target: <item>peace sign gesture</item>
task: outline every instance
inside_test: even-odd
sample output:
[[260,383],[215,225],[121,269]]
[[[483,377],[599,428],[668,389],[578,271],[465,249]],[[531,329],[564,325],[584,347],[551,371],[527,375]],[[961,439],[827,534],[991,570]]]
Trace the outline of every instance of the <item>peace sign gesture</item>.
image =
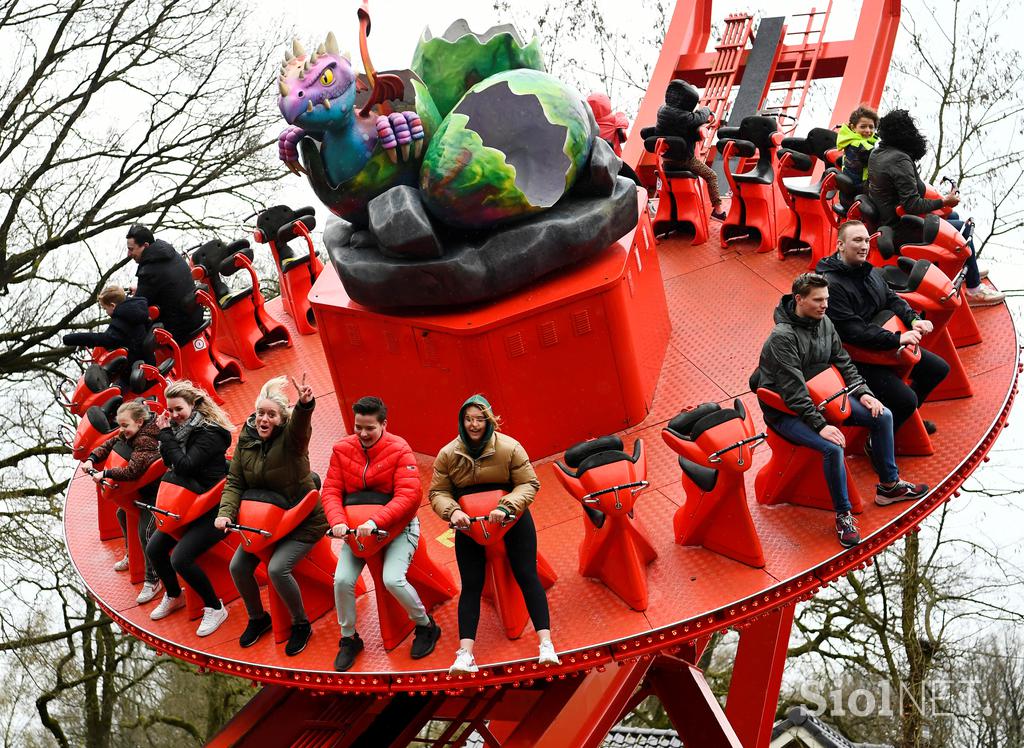
[[289,377],[291,382],[298,392],[300,403],[307,404],[313,400],[314,396],[312,387],[306,383],[306,374],[303,372],[301,383],[296,381],[294,377]]

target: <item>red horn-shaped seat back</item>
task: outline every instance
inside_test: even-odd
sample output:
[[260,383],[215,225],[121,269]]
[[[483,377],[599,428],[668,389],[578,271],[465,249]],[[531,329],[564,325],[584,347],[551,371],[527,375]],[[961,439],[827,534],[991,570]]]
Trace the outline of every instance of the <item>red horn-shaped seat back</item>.
[[276,499],[272,491],[246,491],[240,505],[237,520],[238,524],[265,530],[271,533],[270,538],[256,533],[243,531],[243,535],[249,542],[245,544],[245,551],[252,553],[256,553],[273,545],[293,531],[314,509],[319,498],[319,491],[313,490],[292,507],[288,507],[286,498],[277,494],[280,499]]

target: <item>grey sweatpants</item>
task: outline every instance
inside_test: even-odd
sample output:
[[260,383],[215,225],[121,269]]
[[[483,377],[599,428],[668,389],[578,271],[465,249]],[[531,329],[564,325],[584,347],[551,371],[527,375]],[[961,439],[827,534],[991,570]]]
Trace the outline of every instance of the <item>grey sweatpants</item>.
[[[312,550],[314,543],[303,542],[287,539],[277,544],[269,561],[267,571],[271,583],[288,609],[294,624],[308,621],[303,604],[301,590],[292,573],[295,565]],[[231,576],[243,600],[250,619],[255,619],[263,615],[264,611],[260,595],[259,587],[255,579],[255,571],[261,560],[256,555],[245,552],[244,543],[239,545],[229,565]]]

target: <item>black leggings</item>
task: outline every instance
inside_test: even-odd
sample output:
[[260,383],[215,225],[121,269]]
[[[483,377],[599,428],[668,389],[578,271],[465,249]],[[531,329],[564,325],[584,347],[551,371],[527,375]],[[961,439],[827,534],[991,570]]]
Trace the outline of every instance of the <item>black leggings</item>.
[[922,358],[911,372],[911,381],[909,387],[891,367],[866,364],[856,364],[857,368],[878,400],[891,410],[893,417],[893,429],[894,435],[903,424],[926,399],[929,394],[940,384],[949,372],[949,365],[939,356],[922,348]]
[[154,533],[146,547],[146,553],[163,583],[169,596],[176,597],[182,593],[177,574],[202,598],[204,606],[219,609],[221,604],[208,577],[198,564],[197,559],[226,536],[224,532],[215,528],[214,523],[219,507],[215,507],[188,526],[180,540],[160,531]]
[[[503,538],[513,574],[523,594],[528,611],[535,630],[550,629],[547,599],[537,572],[537,538],[535,526],[531,514],[527,509]],[[455,542],[455,552],[462,583],[462,588],[458,604],[459,639],[475,639],[480,615],[480,603],[485,581],[486,561],[485,547],[478,544],[463,532],[456,531]]]

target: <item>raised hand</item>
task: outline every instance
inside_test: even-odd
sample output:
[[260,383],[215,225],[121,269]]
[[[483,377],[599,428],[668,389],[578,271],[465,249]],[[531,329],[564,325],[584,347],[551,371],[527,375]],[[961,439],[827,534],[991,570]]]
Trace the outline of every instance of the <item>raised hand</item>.
[[159,429],[169,428],[171,421],[168,413],[165,411],[156,416],[156,424]]
[[306,404],[312,401],[314,398],[313,390],[311,386],[306,383],[306,374],[303,373],[301,382],[297,382],[294,377],[290,377],[290,381],[296,389],[299,397],[299,402]]

